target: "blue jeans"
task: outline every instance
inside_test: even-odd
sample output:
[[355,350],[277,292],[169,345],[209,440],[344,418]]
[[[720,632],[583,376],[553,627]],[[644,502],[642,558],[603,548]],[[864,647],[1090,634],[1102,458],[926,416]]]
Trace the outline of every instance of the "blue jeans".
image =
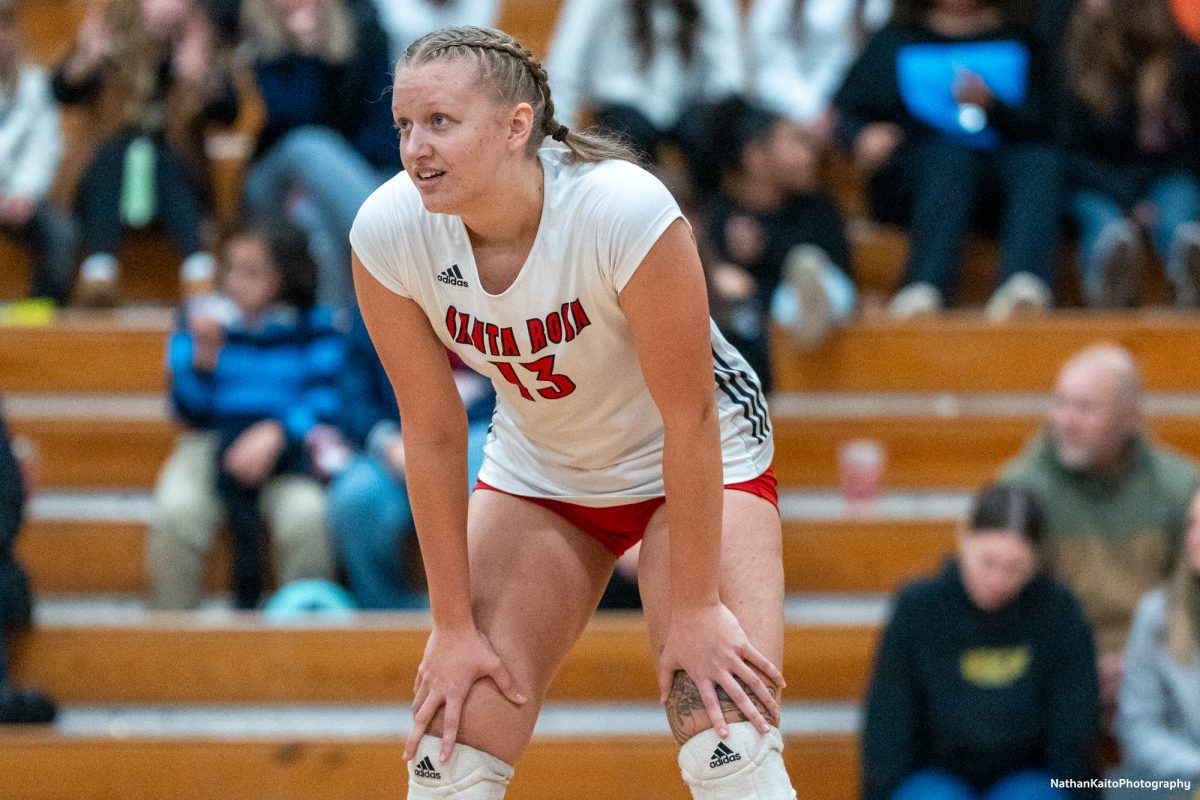
[[[1200,219],[1200,182],[1188,173],[1177,172],[1164,175],[1151,183],[1142,198],[1157,208],[1157,217],[1150,231],[1155,249],[1169,270],[1183,265],[1173,265],[1169,258],[1173,241],[1180,225]],[[1101,279],[1099,272],[1104,265],[1095,250],[1101,231],[1108,225],[1126,218],[1126,212],[1115,198],[1094,189],[1085,189],[1075,193],[1069,202],[1071,212],[1079,228],[1080,245],[1079,249],[1080,273],[1085,286],[1095,286]],[[1184,275],[1168,274],[1173,283],[1178,286]]]
[[[294,130],[283,137],[252,166],[245,181],[244,194],[249,211],[260,218],[289,213],[295,222],[306,230],[310,238],[310,249],[319,268],[318,299],[321,303],[338,307],[350,306],[354,298],[350,268],[348,235],[358,209],[371,193],[392,176],[375,168],[341,134],[321,126],[305,126]],[[300,199],[291,209],[286,206],[292,190],[299,191]]]
[[[359,605],[365,609],[399,609],[428,607],[424,595],[414,591],[403,562],[403,541],[413,533],[413,518],[404,480],[373,458],[361,454],[330,485],[327,498],[330,531],[337,556],[346,570],[350,591]],[[468,433],[468,462],[469,486],[474,484],[481,466],[489,422],[484,420],[471,424]]]
[[891,800],[1067,800],[1068,796],[1065,791],[1051,786],[1051,774],[1032,770],[1015,773],[999,781],[980,794],[960,779],[939,771],[930,769],[919,771],[910,776],[892,796]]
[[[960,276],[962,251],[973,221],[981,212],[999,220],[1000,250],[998,284],[1020,272],[1027,272],[1041,279],[1048,287],[1054,287],[1061,212],[1062,163],[1053,148],[1035,144],[1004,144],[994,150],[976,150],[943,137],[934,137],[915,146],[910,153],[913,188],[910,252],[903,283],[926,282],[933,285],[947,297],[952,297]],[[1003,195],[1000,207],[994,207],[996,188]]]

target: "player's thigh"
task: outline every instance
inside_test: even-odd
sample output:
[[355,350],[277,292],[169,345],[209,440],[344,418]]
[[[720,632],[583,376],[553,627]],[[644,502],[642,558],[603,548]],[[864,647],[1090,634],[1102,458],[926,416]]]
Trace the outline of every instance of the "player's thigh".
[[[468,534],[473,616],[480,631],[484,634],[529,701],[521,707],[508,702],[490,680],[478,681],[467,698],[460,724],[459,740],[511,763],[520,757],[532,733],[533,725],[554,673],[592,616],[616,560],[610,552],[555,513],[527,501],[497,492],[480,489],[473,494],[469,510]],[[431,724],[431,733],[441,733],[441,714]]]
[[[784,584],[780,519],[777,509],[763,498],[739,490],[724,490],[719,584],[720,599],[737,618],[752,644],[767,658],[782,669]],[[643,540],[639,565],[639,582],[651,645],[656,659],[664,647],[670,615],[669,594],[669,534],[665,505],[652,519]]]

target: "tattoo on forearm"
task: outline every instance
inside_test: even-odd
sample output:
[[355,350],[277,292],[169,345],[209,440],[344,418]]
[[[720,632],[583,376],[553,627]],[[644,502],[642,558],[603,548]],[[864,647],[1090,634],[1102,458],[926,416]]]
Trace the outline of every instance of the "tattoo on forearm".
[[[669,725],[677,742],[681,744],[712,726],[698,688],[684,670],[677,670],[674,676],[672,687],[665,705]],[[728,722],[749,721],[723,688],[717,686],[716,691],[719,703],[725,718]],[[737,681],[769,723],[778,725],[779,721],[742,680]],[[778,702],[779,688],[768,682],[772,695]]]

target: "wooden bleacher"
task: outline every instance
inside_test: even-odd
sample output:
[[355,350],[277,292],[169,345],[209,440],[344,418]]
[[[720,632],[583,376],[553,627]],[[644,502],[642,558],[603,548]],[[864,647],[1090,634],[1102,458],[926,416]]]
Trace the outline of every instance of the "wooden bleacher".
[[[405,780],[400,760],[401,744],[389,738],[283,737],[218,740],[203,738],[60,737],[36,733],[0,734],[0,749],[12,765],[0,775],[0,790],[4,796],[26,800],[127,800],[134,798],[181,800],[215,797],[262,800],[395,800],[404,796]],[[576,797],[592,800],[684,800],[689,796],[679,778],[675,747],[668,737],[625,736],[613,739],[589,737],[556,737],[536,740],[522,760],[506,796],[512,800],[559,800]],[[809,735],[786,737],[784,756],[799,796],[805,800],[846,800],[857,793],[857,745],[851,736]]]
[[[50,622],[19,638],[12,651],[12,668],[16,681],[40,685],[66,704],[241,703],[298,702],[322,703],[411,701],[413,680],[429,630],[429,617],[421,613],[371,613],[349,624],[271,624],[251,613],[221,615],[219,619],[186,612],[147,612],[134,620],[88,623]],[[658,701],[656,675],[641,613],[604,612],[594,619],[565,662],[550,689],[551,701]],[[788,677],[788,701],[852,701],[862,696],[878,630],[876,625],[847,625],[789,622],[783,668]]]
[[[875,518],[847,519],[789,519],[784,522],[783,554],[787,592],[891,594],[905,582],[934,570],[953,548],[955,521],[934,519],[896,520]],[[29,522],[17,544],[18,557],[28,570],[39,596],[102,594],[141,594],[146,591],[144,561],[146,524],[130,521],[38,519]],[[229,552],[224,540],[219,538],[209,565],[206,587],[214,592],[227,587]]]

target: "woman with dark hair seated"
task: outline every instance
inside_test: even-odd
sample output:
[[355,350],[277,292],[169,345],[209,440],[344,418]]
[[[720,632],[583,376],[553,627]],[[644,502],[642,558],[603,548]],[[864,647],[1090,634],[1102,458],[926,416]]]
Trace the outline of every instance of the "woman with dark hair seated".
[[1091,634],[1076,600],[1066,587],[1042,574],[1037,555],[1042,520],[1033,495],[1021,489],[994,485],[979,493],[969,520],[959,533],[956,558],[948,560],[940,574],[908,585],[900,591],[892,619],[886,627],[871,680],[863,732],[863,800],[1050,800],[1091,796],[1086,792],[1054,786],[1056,781],[1084,781],[1094,776],[1091,752],[1098,723],[1097,678]]

